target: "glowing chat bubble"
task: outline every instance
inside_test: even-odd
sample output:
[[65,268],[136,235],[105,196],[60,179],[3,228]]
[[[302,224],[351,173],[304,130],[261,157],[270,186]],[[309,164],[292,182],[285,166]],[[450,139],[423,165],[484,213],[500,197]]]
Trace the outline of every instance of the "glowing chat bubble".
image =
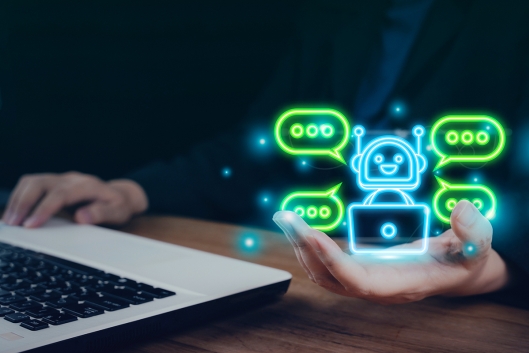
[[318,156],[327,155],[345,164],[347,164],[341,153],[348,143],[350,136],[350,126],[348,121],[342,113],[332,109],[292,109],[283,113],[278,119],[275,125],[275,138],[279,146],[286,152],[293,155],[314,155]]
[[467,184],[451,184],[444,180],[436,176],[436,178],[441,188],[434,194],[433,201],[434,212],[439,220],[445,223],[450,223],[450,214],[458,202],[462,200],[467,200],[473,203],[476,207],[486,218],[490,219],[494,218],[496,211],[496,197],[492,190],[485,185]]
[[430,137],[431,145],[435,153],[441,158],[434,169],[435,170],[447,164],[454,162],[487,162],[492,160],[498,156],[504,148],[505,144],[505,131],[501,124],[495,119],[489,116],[483,115],[449,115],[438,120],[433,126],[431,130]]
[[342,200],[335,195],[341,185],[341,183],[325,191],[300,191],[289,194],[283,201],[281,205],[281,210],[289,210],[295,212],[307,222],[312,228],[324,231],[329,231],[335,229],[340,223],[344,215],[344,206]]

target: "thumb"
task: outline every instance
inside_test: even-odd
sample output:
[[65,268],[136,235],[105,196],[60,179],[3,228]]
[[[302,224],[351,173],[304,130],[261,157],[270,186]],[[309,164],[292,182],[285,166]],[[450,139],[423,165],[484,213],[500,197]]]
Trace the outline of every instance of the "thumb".
[[131,214],[122,206],[104,202],[95,202],[80,208],[75,213],[74,218],[77,223],[86,224],[118,224],[125,223],[130,218]]
[[463,245],[463,252],[467,255],[477,255],[482,254],[489,250],[491,245],[493,230],[490,223],[470,201],[462,200],[457,204],[452,213],[450,219],[451,226],[454,233]]

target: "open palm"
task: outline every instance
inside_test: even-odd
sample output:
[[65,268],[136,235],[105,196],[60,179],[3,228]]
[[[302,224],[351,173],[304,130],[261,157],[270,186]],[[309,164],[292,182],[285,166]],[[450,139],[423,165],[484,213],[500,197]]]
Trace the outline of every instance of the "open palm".
[[[387,258],[362,255],[349,255],[343,252],[335,242],[323,233],[309,227],[297,214],[287,211],[276,212],[273,219],[285,233],[294,248],[297,258],[311,280],[330,291],[342,295],[361,298],[384,304],[402,303],[420,300],[430,295],[469,295],[495,291],[507,283],[507,270],[504,262],[491,247],[492,226],[469,201],[461,201],[454,210],[451,217],[451,229],[439,236],[431,239],[428,252],[424,255]],[[414,245],[400,245],[405,247]]]

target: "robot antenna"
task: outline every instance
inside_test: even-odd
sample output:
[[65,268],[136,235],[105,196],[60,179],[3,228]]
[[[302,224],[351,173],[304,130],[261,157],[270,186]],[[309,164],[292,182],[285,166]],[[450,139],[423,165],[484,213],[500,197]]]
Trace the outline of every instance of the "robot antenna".
[[412,130],[412,134],[417,138],[417,154],[420,155],[421,153],[421,139],[425,132],[425,131],[424,127],[420,125],[415,125]]
[[361,139],[365,134],[366,133],[364,127],[360,125],[358,125],[354,127],[354,130],[353,130],[356,137],[357,153],[357,154],[361,154],[362,152],[361,143]]

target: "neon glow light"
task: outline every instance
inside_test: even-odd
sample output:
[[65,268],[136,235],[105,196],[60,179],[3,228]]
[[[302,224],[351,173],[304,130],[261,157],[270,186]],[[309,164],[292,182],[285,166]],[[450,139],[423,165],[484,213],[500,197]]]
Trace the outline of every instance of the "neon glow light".
[[[415,203],[411,197],[400,190],[396,189],[381,189],[370,195],[364,199],[363,203],[353,203],[349,205],[347,211],[348,215],[349,237],[349,244],[351,252],[357,254],[378,254],[421,255],[426,253],[429,244],[430,222],[430,215],[431,211],[429,206],[423,203]],[[417,248],[392,247],[384,249],[368,248],[362,249],[358,248],[357,240],[358,236],[355,232],[355,211],[362,210],[372,211],[379,210],[387,211],[390,215],[392,211],[401,210],[412,212],[416,212],[422,214],[423,219],[422,223],[421,240],[421,246]],[[398,234],[399,230],[392,222],[385,222],[380,229],[381,236],[385,239],[394,239]],[[404,203],[388,202],[380,202],[374,203],[376,196],[386,192],[393,192],[398,194],[403,198]]]
[[[436,178],[441,188],[437,190],[433,197],[433,206],[436,217],[441,221],[448,224],[450,223],[450,214],[459,200],[467,200],[473,203],[480,212],[488,219],[493,219],[496,213],[497,201],[495,194],[490,188],[484,185],[466,184],[451,184],[445,180],[436,176]],[[464,197],[459,198],[455,197],[448,198],[444,203],[440,200],[443,195],[448,192],[459,193]],[[471,193],[478,193],[484,196],[472,198],[472,201],[467,198]],[[484,210],[485,200],[487,200],[490,207],[486,210]],[[444,209],[440,207],[443,205]]]
[[[345,164],[347,164],[340,151],[346,147],[350,137],[350,126],[348,121],[342,113],[332,109],[292,109],[283,113],[278,119],[275,125],[275,138],[279,146],[286,152],[292,155],[300,155],[329,156]],[[298,148],[293,146],[283,138],[283,127],[289,119],[295,117],[300,118],[307,121],[306,127],[298,122],[291,125],[288,131],[288,135],[298,140],[306,136],[312,140],[322,137],[320,148],[311,147],[305,148]],[[329,146],[327,140],[335,135],[335,132],[340,132],[342,136],[341,140]],[[327,121],[321,125],[314,122],[316,118],[320,119],[324,116]]]
[[[420,186],[422,173],[426,171],[428,162],[421,150],[421,139],[425,132],[424,127],[417,125],[411,130],[416,139],[416,149],[405,139],[395,136],[387,135],[376,138],[362,148],[362,139],[366,132],[362,126],[356,126],[353,130],[356,137],[356,153],[351,160],[351,168],[357,175],[357,184],[363,191],[373,191],[364,199],[363,203],[353,203],[348,206],[349,243],[351,252],[359,254],[412,254],[417,255],[424,254],[428,249],[430,226],[430,218],[431,210],[426,204],[416,203],[405,191],[415,190]],[[419,214],[421,219],[421,244],[420,248],[402,247],[391,247],[383,249],[368,247],[359,248],[357,240],[364,236],[355,233],[355,214],[361,211],[375,212],[380,210],[384,211],[384,217],[391,215],[393,210],[411,214]],[[392,222],[383,220],[379,232],[383,239],[390,240],[399,235],[405,238],[412,234],[398,234],[401,230]],[[403,202],[375,202],[376,196],[388,192],[396,193],[402,198]],[[398,173],[403,168],[402,173]],[[374,176],[372,173],[379,174]]]
[[[441,158],[433,170],[436,170],[450,163],[456,162],[467,163],[481,163],[488,162],[494,159],[501,153],[505,146],[505,131],[502,125],[495,119],[489,116],[483,115],[448,115],[438,120],[433,126],[430,133],[430,141],[434,152]],[[442,146],[439,146],[436,138],[442,127],[448,124],[453,128],[446,132],[445,137],[445,142],[450,146],[455,146],[459,143],[465,146],[469,146],[475,143],[481,146],[485,146],[490,142],[491,138],[490,133],[484,130],[482,126],[487,124],[487,129],[494,129],[498,137],[497,143],[493,150],[485,154],[452,154],[448,152],[444,152]],[[453,129],[454,125],[459,125],[464,129],[459,134],[457,130]],[[476,129],[468,129],[471,125],[476,125]],[[474,152],[473,148],[468,150]]]
[[[351,160],[351,168],[357,175],[357,184],[359,188],[365,191],[396,188],[402,190],[416,190],[419,186],[421,181],[420,176],[427,168],[427,160],[421,152],[421,138],[425,132],[423,126],[415,126],[411,131],[416,138],[417,150],[415,151],[409,142],[400,137],[392,136],[383,136],[375,139],[362,149],[362,138],[365,134],[365,129],[361,126],[356,126],[353,131],[356,136],[356,153]],[[393,156],[393,163],[384,163],[384,157],[379,151],[389,148],[387,147],[400,151]],[[394,177],[388,177],[397,173],[405,161],[407,161],[408,170],[406,176]],[[372,162],[376,165],[382,177],[374,177],[370,175],[373,169],[369,166]]]
[[[282,201],[281,210],[291,210],[295,212],[307,222],[312,228],[324,231],[329,231],[335,229],[342,221],[344,214],[344,206],[342,201],[336,194],[341,186],[341,183],[325,191],[299,191],[291,193]],[[335,205],[335,215],[333,215],[332,205]]]

